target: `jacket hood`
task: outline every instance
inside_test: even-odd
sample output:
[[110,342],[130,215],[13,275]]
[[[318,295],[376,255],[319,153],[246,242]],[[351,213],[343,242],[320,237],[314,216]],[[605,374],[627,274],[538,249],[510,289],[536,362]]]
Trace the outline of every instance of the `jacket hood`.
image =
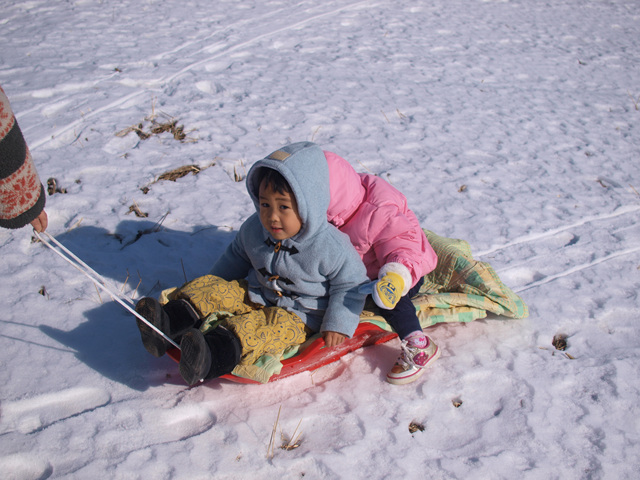
[[299,215],[303,224],[299,233],[291,239],[298,241],[313,236],[316,232],[328,225],[327,218],[327,211],[330,201],[329,178],[329,169],[323,152],[319,146],[311,142],[298,142],[280,148],[263,159],[256,162],[248,172],[246,185],[257,211],[259,211],[259,188],[262,177],[261,169],[268,168],[278,171],[288,182],[296,199]]
[[327,213],[328,220],[337,227],[341,227],[350,219],[360,206],[364,200],[367,192],[362,184],[362,178],[346,160],[334,153],[325,150],[324,154],[328,165],[330,180],[330,203]]

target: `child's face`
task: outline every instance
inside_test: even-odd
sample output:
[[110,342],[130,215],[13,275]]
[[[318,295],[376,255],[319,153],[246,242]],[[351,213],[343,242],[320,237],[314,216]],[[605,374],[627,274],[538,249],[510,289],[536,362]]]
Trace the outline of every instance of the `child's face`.
[[282,193],[273,190],[272,186],[265,186],[265,181],[262,181],[259,188],[259,203],[260,205],[259,214],[262,225],[266,228],[275,240],[283,240],[291,237],[297,234],[303,225],[298,214],[297,204],[294,196],[286,192]]

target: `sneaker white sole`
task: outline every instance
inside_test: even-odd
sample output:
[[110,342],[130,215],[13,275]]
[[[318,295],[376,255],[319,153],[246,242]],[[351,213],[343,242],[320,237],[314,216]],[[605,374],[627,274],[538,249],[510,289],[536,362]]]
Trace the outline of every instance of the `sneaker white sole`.
[[390,376],[394,374],[389,373],[386,378],[388,383],[395,385],[402,385],[414,382],[424,374],[426,369],[434,362],[439,358],[440,354],[440,349],[436,344],[436,350],[434,354],[428,361],[424,368],[420,368],[409,374],[397,374],[400,376]]

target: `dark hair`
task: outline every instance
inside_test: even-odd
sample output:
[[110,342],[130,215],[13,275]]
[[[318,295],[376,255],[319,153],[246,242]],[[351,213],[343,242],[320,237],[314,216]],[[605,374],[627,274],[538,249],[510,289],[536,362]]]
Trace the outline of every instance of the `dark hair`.
[[266,187],[271,187],[273,191],[277,192],[281,194],[287,193],[293,195],[292,189],[289,184],[283,176],[277,171],[271,168],[261,168],[258,174],[259,178],[258,186],[264,182]]

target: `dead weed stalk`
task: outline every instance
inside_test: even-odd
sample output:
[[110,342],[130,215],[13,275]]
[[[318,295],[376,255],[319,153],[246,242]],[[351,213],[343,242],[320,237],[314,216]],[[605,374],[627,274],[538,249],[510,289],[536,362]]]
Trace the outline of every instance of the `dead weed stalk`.
[[628,95],[631,99],[634,105],[634,107],[636,111],[640,110],[640,96],[636,97],[633,95],[628,90]]
[[150,190],[150,186],[161,181],[172,181],[174,182],[183,177],[189,174],[197,175],[204,170],[217,164],[213,162],[203,167],[194,164],[181,166],[165,172],[161,174],[151,182],[140,189],[145,195]]
[[[298,448],[301,444],[302,431],[298,432],[302,419],[301,419],[293,433],[293,435],[287,439],[286,435],[281,430],[281,440],[282,442],[279,448],[288,451]],[[282,406],[279,407],[279,408],[277,417],[273,426],[271,435],[267,451],[267,458],[269,459],[273,458],[278,427]]]
[[241,159],[240,162],[240,168],[241,166],[243,172],[239,173],[235,165],[234,166],[234,181],[238,183],[239,182],[243,181],[246,176],[246,166],[245,168],[244,163]]
[[[160,115],[164,117],[164,121],[157,121],[158,115],[155,110],[155,97],[152,101],[152,113],[146,117],[143,121],[135,125],[130,126],[122,130],[118,131],[115,135],[119,137],[125,136],[132,132],[136,133],[141,140],[145,140],[149,138],[153,135],[160,135],[166,132],[170,133],[174,139],[184,143],[195,143],[199,139],[187,137],[188,133],[195,131],[195,129],[185,132],[184,125],[178,125],[178,120],[175,118],[160,111]],[[150,122],[149,126],[146,122]]]

